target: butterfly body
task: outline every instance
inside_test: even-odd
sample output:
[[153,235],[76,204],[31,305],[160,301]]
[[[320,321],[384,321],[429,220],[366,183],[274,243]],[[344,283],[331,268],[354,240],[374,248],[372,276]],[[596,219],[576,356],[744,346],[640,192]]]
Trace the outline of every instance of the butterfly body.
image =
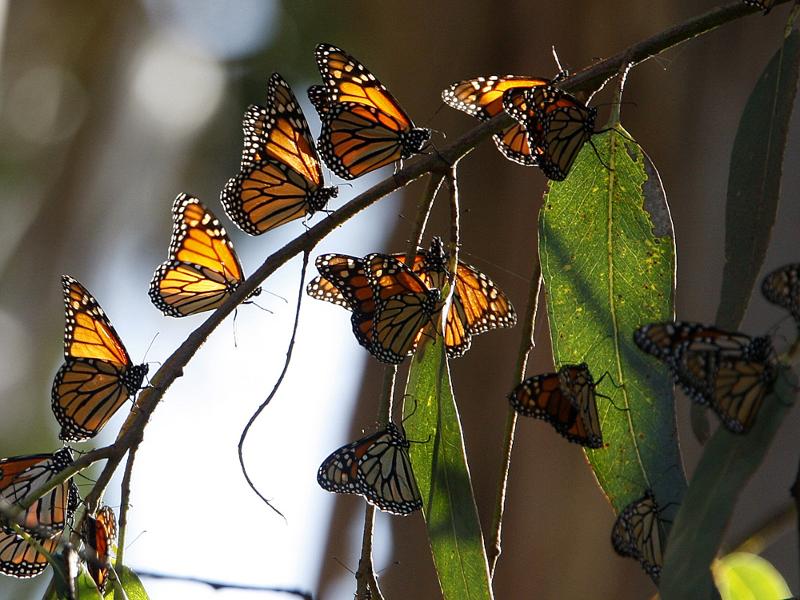
[[67,441],[81,441],[93,437],[125,402],[137,393],[148,370],[147,364],[134,365],[113,326],[93,296],[77,280],[63,275],[62,280],[64,295],[66,321],[64,339],[65,362],[59,370],[54,381],[51,394],[53,411],[61,426],[60,439]]
[[[70,523],[79,500],[77,488],[70,478],[51,489],[33,503],[25,512],[21,525],[44,550],[55,553],[66,525]],[[71,451],[66,447],[55,453],[13,457],[0,459],[0,500],[13,506],[18,504],[37,488],[44,484],[73,462]],[[11,528],[3,524],[0,528],[0,573],[20,578],[34,577],[44,571],[48,564],[47,557]]]
[[[232,244],[224,228],[214,214],[195,197],[182,193],[176,197],[172,207],[173,227],[168,259],[157,268],[150,285],[149,296],[156,307],[168,316],[181,317],[216,309],[236,290],[244,279],[243,270]],[[258,287],[250,296],[257,296],[262,291]]]
[[416,483],[408,454],[409,443],[396,425],[389,423],[386,428],[336,450],[324,460],[318,471],[317,480],[322,488],[331,492],[361,495],[371,504],[383,511],[399,515],[406,515],[422,508],[422,500]]
[[[488,120],[503,111],[503,95],[509,90],[522,90],[550,84],[550,80],[534,76],[505,75],[501,76],[492,75],[465,80],[454,83],[442,92],[442,98],[445,103],[454,108],[484,121]],[[525,166],[537,166],[542,152],[541,147],[530,143],[524,124],[516,123],[497,134],[493,135],[493,139],[499,151],[508,159]]]
[[244,144],[239,175],[228,181],[221,195],[221,201],[227,214],[242,230],[251,235],[258,235],[296,219],[312,216],[316,212],[324,209],[330,199],[337,196],[338,188],[325,186],[317,151],[305,117],[299,104],[289,86],[277,72],[269,78],[266,106],[252,105],[246,110],[243,122]]
[[407,158],[421,152],[430,139],[430,130],[416,127],[396,100],[368,69],[353,57],[335,46],[323,43],[317,46],[315,55],[324,84],[309,87],[308,94],[322,121],[322,130],[319,140],[320,151],[327,165],[339,176],[345,179],[353,179],[366,173]]
[[659,515],[661,510],[656,501],[652,490],[648,489],[643,496],[627,505],[619,514],[613,526],[611,538],[613,548],[620,556],[631,557],[639,561],[643,569],[657,585],[663,562],[664,545],[666,537],[662,521]]
[[576,365],[564,365],[558,372],[534,376],[526,379],[515,388],[508,397],[512,405],[519,414],[544,420],[551,424],[557,432],[571,442],[595,449],[604,447],[596,403],[595,383],[586,363]]

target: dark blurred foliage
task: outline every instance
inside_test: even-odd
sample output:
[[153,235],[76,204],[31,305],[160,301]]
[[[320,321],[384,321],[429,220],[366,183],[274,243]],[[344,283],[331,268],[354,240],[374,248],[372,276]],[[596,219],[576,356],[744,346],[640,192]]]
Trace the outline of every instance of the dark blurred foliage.
[[[267,75],[277,69],[290,81],[310,81],[317,75],[311,50],[320,40],[338,44],[360,58],[387,84],[418,124],[445,132],[449,141],[476,124],[468,117],[441,105],[440,91],[453,81],[477,75],[523,73],[551,77],[556,71],[550,48],[555,47],[564,66],[574,71],[716,5],[711,1],[635,2],[630,0],[538,2],[279,2],[275,37],[257,53],[224,60],[228,80],[219,107],[201,129],[179,141],[138,133],[136,120],[119,121],[128,93],[126,68],[137,47],[162,24],[158,12],[133,3],[36,1],[8,4],[1,68],[2,100],[8,100],[12,82],[39,64],[58,64],[74,79],[75,101],[59,104],[58,124],[81,116],[73,133],[46,142],[20,138],[5,114],[0,139],[3,217],[0,221],[0,316],[4,320],[2,360],[22,371],[1,386],[0,455],[39,451],[55,438],[46,398],[61,348],[52,338],[62,325],[61,298],[54,283],[62,271],[88,272],[100,266],[117,237],[125,240],[129,268],[110,277],[136,279],[139,287],[147,286],[152,266],[163,260],[166,206],[181,189],[212,200],[238,164],[241,113],[246,103],[262,101]],[[764,18],[752,16],[687,43],[635,68],[628,78],[622,122],[658,166],[672,210],[678,246],[677,314],[682,319],[706,321],[715,316],[722,270],[724,206],[730,150],[742,108],[760,72],[781,41],[785,9]],[[578,447],[566,443],[542,423],[525,420],[518,425],[509,485],[503,547],[495,582],[497,598],[647,598],[656,591],[635,563],[614,556],[608,539],[614,516]],[[536,219],[546,181],[538,171],[511,164],[486,142],[459,164],[464,259],[489,273],[523,312],[536,249]],[[480,515],[487,537],[494,506],[507,403],[519,340],[519,328],[480,336],[469,355],[451,364]],[[435,598],[439,592],[420,515],[391,520],[394,552],[380,579],[387,598]],[[744,493],[731,528],[734,538],[788,501],[798,455],[795,416],[784,427],[759,474]],[[319,597],[328,598],[334,582],[351,577],[332,557],[356,568],[347,533],[363,516],[363,502],[354,498],[342,498],[317,556],[297,557],[312,569],[320,568]],[[780,210],[765,270],[796,260],[799,172],[786,169]],[[370,224],[387,232],[385,251],[404,249],[423,184],[416,182],[403,193],[402,218]],[[351,430],[353,439],[374,421],[381,368],[370,361]],[[788,534],[765,552],[792,585],[797,585],[797,540]],[[742,330],[760,334],[775,324],[780,315],[755,294]],[[678,422],[689,474],[701,452],[688,426],[688,401],[678,399]],[[539,322],[529,373],[543,372],[552,366],[545,320]],[[448,232],[446,204],[437,204],[428,234]],[[793,123],[785,165],[798,164],[797,123]],[[604,90],[593,99],[606,116],[611,94]],[[0,589],[21,595],[28,585],[3,582]],[[272,249],[268,240],[259,249],[264,255]],[[125,156],[126,170],[114,162]]]

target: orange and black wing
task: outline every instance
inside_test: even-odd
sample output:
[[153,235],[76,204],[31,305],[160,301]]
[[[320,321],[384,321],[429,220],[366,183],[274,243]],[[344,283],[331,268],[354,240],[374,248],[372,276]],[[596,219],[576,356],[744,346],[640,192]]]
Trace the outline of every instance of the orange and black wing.
[[511,404],[519,414],[544,420],[551,424],[557,432],[571,442],[591,448],[602,448],[602,438],[596,404],[593,382],[584,365],[566,365],[557,373],[551,373],[530,377],[518,385],[509,396]]
[[648,489],[643,497],[636,500],[627,505],[619,514],[613,526],[611,538],[613,548],[620,556],[631,557],[640,562],[643,569],[657,585],[663,563],[664,545],[666,538],[662,521],[659,516],[660,510],[652,491]]
[[693,322],[675,321],[654,323],[642,326],[635,331],[633,337],[636,344],[640,349],[671,365],[679,353],[687,349],[695,351],[708,350],[718,350],[724,353],[740,354],[747,351],[754,341],[750,336],[736,332],[725,331],[716,327]]
[[83,525],[83,538],[86,546],[87,562],[87,569],[102,595],[108,582],[110,556],[117,537],[117,524],[115,515],[110,506],[103,506],[98,511],[96,517],[86,515]]
[[336,450],[324,460],[318,471],[317,480],[320,486],[327,491],[360,495],[382,511],[403,516],[422,508],[422,500],[414,476],[407,449],[410,445],[396,425],[389,423],[386,428]]
[[226,231],[214,214],[195,197],[181,193],[175,199],[172,210],[173,228],[168,260],[160,265],[154,275],[150,286],[149,295],[154,305],[166,315],[180,317],[216,309],[235,291],[244,279],[243,270]]
[[120,339],[99,304],[81,284],[71,277],[63,276],[62,281],[64,290],[66,322],[65,333],[65,362],[56,374],[51,393],[51,402],[54,414],[61,426],[60,438],[65,441],[81,441],[94,436],[125,401],[137,393],[148,370],[147,364],[133,365]]
[[[27,509],[22,526],[37,545],[51,554],[55,552],[67,524],[71,523],[79,499],[75,483],[70,478],[48,491]],[[13,457],[0,460],[0,499],[11,504],[18,504],[32,491],[48,481],[73,462],[69,448],[65,448],[53,454]],[[1,527],[0,532],[0,573],[20,578],[34,577],[44,571],[48,563],[47,556],[26,539],[7,527]]]
[[713,389],[710,398],[711,407],[716,412],[727,429],[735,433],[747,433],[754,422],[765,397],[771,390],[777,375],[774,363],[739,358],[723,357],[715,373]]
[[228,182],[221,195],[221,201],[228,216],[243,230],[252,235],[258,235],[290,221],[310,215],[324,208],[328,200],[337,195],[338,189],[324,186],[320,161],[306,120],[301,108],[289,86],[278,73],[274,73],[269,80],[266,106],[251,105],[246,112],[243,122],[244,146],[240,173]]
[[416,127],[397,101],[364,65],[342,50],[329,44],[318,44],[315,53],[317,62],[325,87],[313,86],[308,95],[320,114],[323,124],[320,139],[320,151],[327,165],[341,178],[352,179],[420,152],[430,139],[430,130]]
[[[550,80],[538,77],[513,75],[499,76],[494,75],[464,80],[453,84],[442,92],[442,97],[445,103],[454,108],[484,121],[492,118],[503,110],[503,94],[509,90],[522,90],[550,84]],[[529,144],[525,126],[519,122],[492,136],[499,151],[509,159],[525,166],[538,166],[538,157],[535,147]]]
[[761,289],[763,296],[770,302],[788,310],[800,328],[800,263],[792,263],[784,266],[769,273],[762,282]]

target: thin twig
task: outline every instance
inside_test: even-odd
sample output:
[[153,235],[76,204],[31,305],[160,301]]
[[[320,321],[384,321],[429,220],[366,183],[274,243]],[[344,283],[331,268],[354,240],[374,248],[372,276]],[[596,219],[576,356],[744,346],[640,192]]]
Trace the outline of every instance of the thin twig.
[[237,449],[241,470],[246,481],[255,494],[276,513],[285,519],[283,513],[273,506],[267,498],[258,490],[248,474],[243,457],[243,445],[250,429],[260,414],[272,400],[277,393],[288,370],[290,364],[299,323],[300,313],[305,286],[304,282],[311,249],[304,251],[300,277],[299,288],[295,315],[291,337],[287,349],[283,368],[267,398],[263,401],[249,419],[241,434]]
[[[500,476],[498,483],[492,529],[493,539],[489,546],[489,561],[490,577],[494,577],[494,572],[502,550],[502,527],[508,478],[513,447],[517,415],[510,403],[508,407]],[[526,318],[520,341],[520,346],[512,386],[516,386],[525,376],[529,354],[535,346],[534,335],[540,292],[542,285],[541,268],[537,253],[537,258],[531,279]]]
[[173,575],[144,571],[136,570],[135,573],[141,577],[178,581],[182,581],[201,584],[208,586],[215,590],[221,590],[228,589],[250,591],[279,593],[295,595],[306,600],[314,600],[311,592],[296,589],[268,586],[261,586],[221,582],[194,577]]
[[[375,202],[427,173],[446,173],[450,166],[473,150],[477,145],[513,122],[513,118],[503,112],[488,121],[481,123],[448,145],[427,156],[423,156],[354,198],[328,217],[272,254],[224,303],[187,337],[153,376],[152,385],[142,392],[107,456],[107,463],[86,500],[96,502],[127,451],[140,443],[146,425],[164,393],[174,380],[182,375],[184,367],[217,326],[269,276],[295,256],[312,248],[332,231]],[[635,65],[693,38],[757,11],[737,1],[726,7],[719,8],[670,28],[649,38],[562,81],[559,86],[568,91],[596,89],[616,73],[623,62],[628,61]],[[88,463],[75,462],[71,467],[31,492],[22,505],[29,506],[50,489],[98,458],[94,458]],[[791,0],[777,0],[775,4],[783,4]]]
[[358,567],[355,576],[357,583],[357,588],[355,596],[357,600],[383,600],[383,596],[380,590],[374,570],[372,558],[373,537],[375,514],[375,506],[366,503],[365,518],[362,540],[362,552]]
[[118,523],[118,547],[115,564],[120,568],[124,563],[124,554],[127,523],[127,516],[130,506],[131,481],[134,462],[138,448],[135,447],[129,452],[121,484],[121,498],[120,511]]
[[413,259],[417,251],[417,248],[421,246],[422,240],[435,198],[443,182],[443,176],[438,173],[432,173],[424,194],[420,199],[417,210],[417,217],[411,238],[406,258],[406,264],[413,265]]

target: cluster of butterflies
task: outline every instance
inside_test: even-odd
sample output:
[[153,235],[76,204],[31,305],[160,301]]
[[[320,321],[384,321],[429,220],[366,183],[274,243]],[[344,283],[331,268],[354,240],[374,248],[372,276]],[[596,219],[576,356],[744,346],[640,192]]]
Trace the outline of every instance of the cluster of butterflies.
[[[17,520],[17,530],[5,517],[0,526],[0,573],[20,578],[34,577],[44,571],[50,559],[59,556],[66,527],[72,527],[74,514],[80,501],[76,484],[70,478],[56,486],[35,501]],[[65,447],[51,454],[37,454],[0,459],[0,501],[6,509],[17,506],[34,490],[45,484],[73,462],[72,450]],[[84,543],[84,554],[88,571],[101,593],[104,593],[109,576],[111,554],[116,543],[117,527],[113,510],[107,506],[101,506],[95,515],[85,514],[80,536]]]

